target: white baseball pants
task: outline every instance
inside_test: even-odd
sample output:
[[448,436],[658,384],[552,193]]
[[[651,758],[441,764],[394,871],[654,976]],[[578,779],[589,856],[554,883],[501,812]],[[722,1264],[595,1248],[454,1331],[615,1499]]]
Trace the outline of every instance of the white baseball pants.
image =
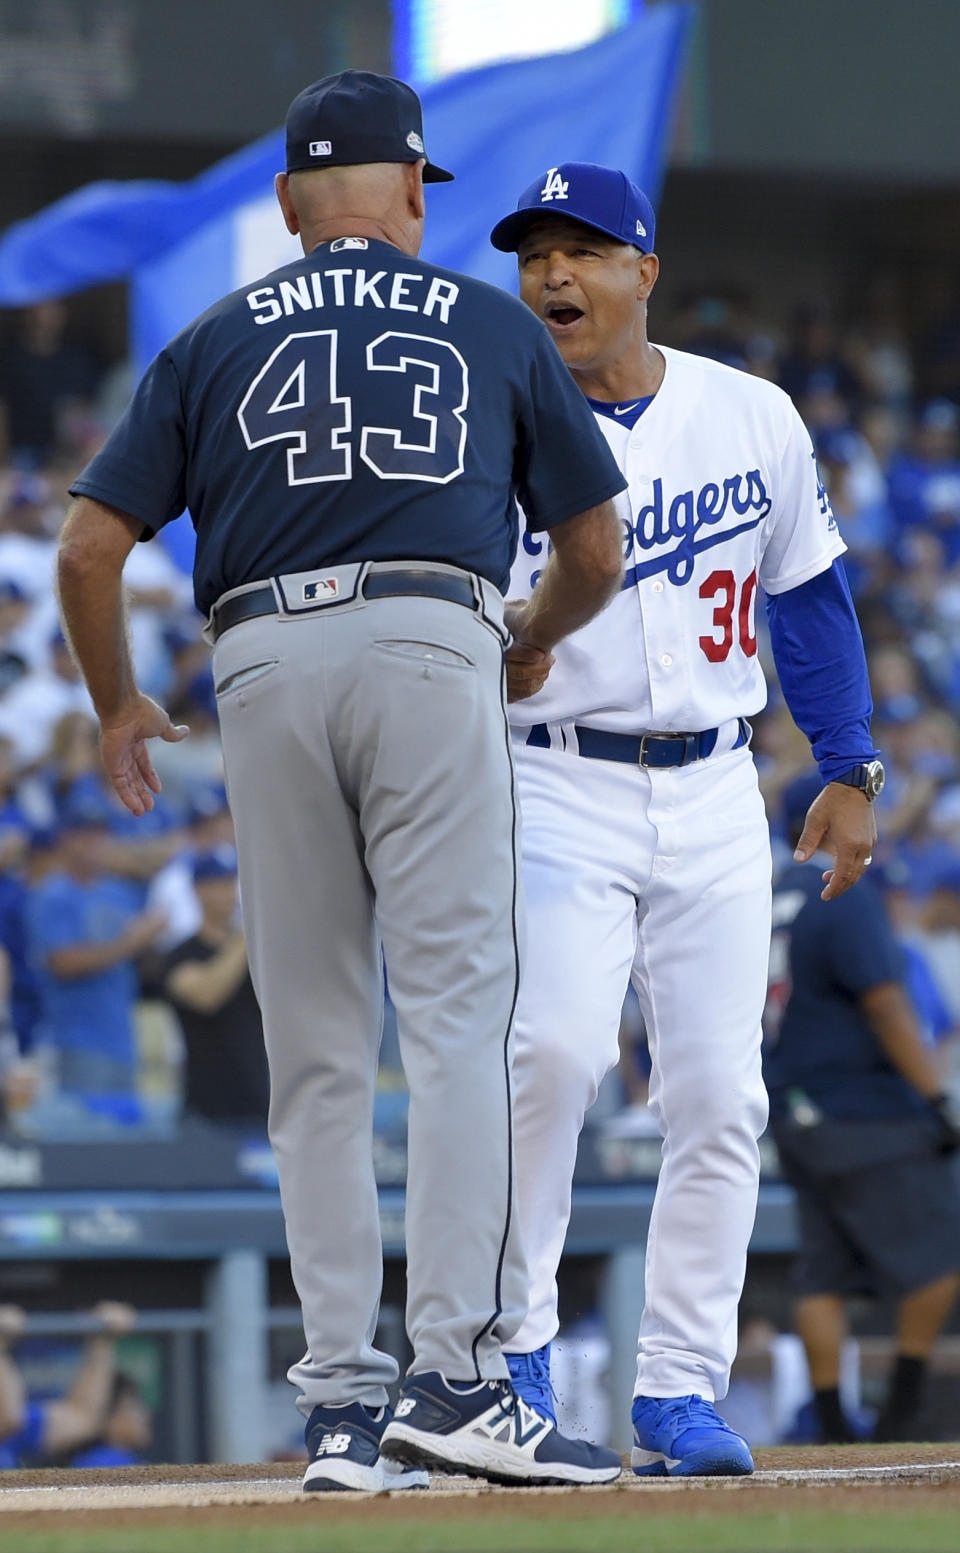
[[737,1310],[755,1213],[759,1172],[757,1140],[768,1117],[759,1056],[770,930],[770,849],[764,810],[749,749],[730,750],[735,724],[724,752],[682,768],[655,770],[514,744],[523,822],[523,871],[528,917],[528,950],[515,1027],[515,1139],[521,1226],[531,1274],[530,1312],[508,1348],[526,1353],[551,1340],[558,1328],[556,1274],[568,1223],[578,1134],[604,1075],[618,1060],[618,1025],[628,981],[633,980],[646,1022],[653,1066],[649,1102],[664,1138],[662,1164],[647,1247],[645,1305],[639,1336],[637,1394],[670,1397],[696,1392],[711,1401],[724,1397],[737,1342]]

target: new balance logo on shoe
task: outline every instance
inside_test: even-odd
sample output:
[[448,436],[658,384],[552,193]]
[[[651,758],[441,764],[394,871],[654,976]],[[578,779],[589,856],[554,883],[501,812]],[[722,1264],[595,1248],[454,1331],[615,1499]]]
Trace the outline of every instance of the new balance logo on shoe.
[[318,1458],[327,1454],[342,1454],[348,1452],[351,1442],[351,1436],[346,1433],[324,1434],[315,1453]]

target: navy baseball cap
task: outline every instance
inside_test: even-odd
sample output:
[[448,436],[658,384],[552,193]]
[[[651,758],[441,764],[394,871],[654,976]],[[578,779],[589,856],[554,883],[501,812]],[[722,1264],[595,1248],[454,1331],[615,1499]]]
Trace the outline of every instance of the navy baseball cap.
[[235,878],[238,870],[236,850],[228,846],[222,846],[196,855],[193,862],[192,875],[194,882],[213,879]]
[[586,162],[567,162],[550,169],[526,188],[519,198],[516,211],[499,222],[493,229],[490,239],[493,246],[504,253],[516,251],[528,227],[543,215],[564,216],[588,225],[625,244],[632,244],[645,253],[654,252],[655,213],[648,196],[621,171]]
[[[411,163],[425,157],[420,99],[410,86],[394,78],[364,71],[348,70],[318,80],[298,94],[289,107],[286,118],[286,172],[328,167],[388,162]],[[453,174],[427,161],[423,169],[423,182],[453,181]]]

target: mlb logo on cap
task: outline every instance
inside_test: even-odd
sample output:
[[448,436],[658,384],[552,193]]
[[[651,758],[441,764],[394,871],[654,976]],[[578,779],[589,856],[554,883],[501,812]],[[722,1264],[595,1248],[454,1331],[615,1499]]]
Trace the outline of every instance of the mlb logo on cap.
[[311,141],[309,147],[309,155],[317,157],[326,157],[332,155],[332,143],[327,139],[322,141]]
[[519,198],[516,211],[499,222],[490,235],[493,246],[503,252],[516,251],[528,228],[544,215],[552,214],[581,222],[623,243],[635,246],[645,253],[654,252],[655,214],[648,196],[621,171],[591,163],[568,162],[553,167],[527,187]]

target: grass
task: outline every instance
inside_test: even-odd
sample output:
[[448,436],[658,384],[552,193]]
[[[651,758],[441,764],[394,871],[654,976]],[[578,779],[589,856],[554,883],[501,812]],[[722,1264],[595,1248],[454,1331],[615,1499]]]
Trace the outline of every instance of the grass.
[[281,1511],[272,1521],[254,1524],[206,1522],[201,1511],[188,1524],[104,1527],[103,1522],[89,1528],[63,1514],[63,1524],[6,1530],[0,1517],[0,1545],[4,1553],[956,1553],[960,1543],[960,1514],[953,1510],[869,1511],[863,1506],[834,1510],[752,1512],[746,1516],[699,1514],[689,1516],[649,1514],[637,1507],[637,1516],[545,1517],[488,1516],[471,1522],[469,1515],[426,1519],[403,1517],[387,1527],[382,1521],[323,1523],[322,1513],[292,1520]]

